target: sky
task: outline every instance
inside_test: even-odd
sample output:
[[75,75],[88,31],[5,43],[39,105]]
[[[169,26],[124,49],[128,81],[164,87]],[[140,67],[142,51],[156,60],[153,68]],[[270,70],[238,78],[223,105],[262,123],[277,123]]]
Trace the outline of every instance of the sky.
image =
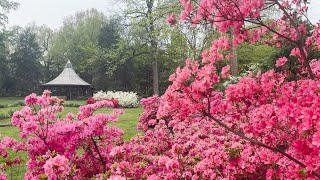
[[8,15],[9,21],[9,26],[15,25],[24,26],[30,23],[34,22],[38,25],[42,25],[45,24],[51,28],[56,29],[62,26],[63,18],[69,16],[74,15],[76,12],[92,8],[96,8],[106,14],[111,14],[119,12],[123,7],[115,0],[12,0],[20,4],[18,10],[10,12]]
[[309,15],[311,21],[314,23],[318,22],[320,19],[320,0],[311,0],[311,6],[310,4],[309,9],[310,11],[308,15]]
[[[14,0],[20,4],[19,9],[8,14],[9,20],[9,26],[15,25],[24,26],[30,23],[34,22],[38,25],[46,25],[53,29],[57,29],[62,26],[63,18],[74,14],[78,11],[94,8],[98,9],[106,14],[111,14],[119,12],[122,8],[120,3],[116,3],[120,0]],[[309,7],[309,17],[314,24],[320,20],[320,0],[311,0],[311,4]]]

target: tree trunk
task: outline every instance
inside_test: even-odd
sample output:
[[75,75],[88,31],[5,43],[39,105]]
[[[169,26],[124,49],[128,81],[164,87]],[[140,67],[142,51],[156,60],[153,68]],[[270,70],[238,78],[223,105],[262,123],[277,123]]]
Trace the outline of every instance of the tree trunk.
[[230,36],[231,46],[232,57],[230,61],[230,72],[231,76],[238,76],[238,66],[237,53],[237,49],[236,45],[235,47],[233,42],[234,36],[231,32]]
[[156,59],[152,62],[153,79],[153,94],[155,95],[159,95],[159,84],[158,69],[158,63]]
[[147,8],[147,17],[149,21],[148,34],[149,32],[149,38],[151,46],[150,59],[152,62],[152,68],[153,74],[152,72],[153,78],[153,94],[155,95],[159,95],[159,85],[158,64],[157,60],[155,56],[156,54],[157,44],[156,40],[154,36],[154,20],[152,14],[153,16],[153,10],[154,0],[146,0]]

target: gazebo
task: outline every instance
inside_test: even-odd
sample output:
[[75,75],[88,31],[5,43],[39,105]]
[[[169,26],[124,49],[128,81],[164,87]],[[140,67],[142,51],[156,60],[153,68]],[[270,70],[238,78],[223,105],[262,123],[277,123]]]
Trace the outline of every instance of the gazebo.
[[61,96],[65,96],[67,99],[71,99],[77,96],[91,96],[92,92],[91,85],[80,78],[74,70],[72,65],[70,61],[68,61],[65,66],[64,70],[60,73],[61,74],[51,81],[42,85],[44,88],[50,90],[55,95]]

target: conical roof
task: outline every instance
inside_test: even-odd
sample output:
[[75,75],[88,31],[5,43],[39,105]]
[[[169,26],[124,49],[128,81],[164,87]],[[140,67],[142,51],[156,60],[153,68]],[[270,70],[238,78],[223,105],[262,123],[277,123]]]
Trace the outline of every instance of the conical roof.
[[68,61],[65,66],[64,70],[62,71],[60,75],[51,81],[43,85],[52,86],[63,86],[67,85],[76,86],[90,86],[90,84],[86,82],[79,77],[74,70],[72,65],[70,61]]

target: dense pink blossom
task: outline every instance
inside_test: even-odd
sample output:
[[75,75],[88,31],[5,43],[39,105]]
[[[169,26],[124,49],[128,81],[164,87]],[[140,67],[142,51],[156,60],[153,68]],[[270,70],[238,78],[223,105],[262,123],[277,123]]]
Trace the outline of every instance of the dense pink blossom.
[[7,178],[1,171],[0,174],[0,180],[7,180]]
[[276,67],[278,67],[282,66],[286,63],[288,59],[285,57],[281,57],[283,58],[279,58],[276,62]]
[[43,167],[44,167],[44,171],[50,180],[54,180],[64,178],[70,173],[70,169],[71,169],[68,164],[68,159],[67,159],[63,156],[58,155],[53,158],[48,159],[45,163]]
[[228,66],[224,66],[222,69],[221,74],[222,78],[229,78],[230,76],[230,65],[226,65]]
[[[0,145],[0,156],[7,156],[6,149],[22,150],[26,150],[29,158],[27,165],[28,171],[25,175],[25,179],[32,179],[41,174],[46,174],[49,179],[74,178],[78,177],[87,178],[92,178],[99,174],[106,172],[112,163],[112,156],[109,155],[112,148],[122,141],[121,136],[123,135],[123,131],[113,126],[107,126],[108,123],[116,123],[119,115],[123,114],[123,110],[119,109],[114,109],[112,114],[97,113],[93,113],[97,110],[106,107],[114,108],[115,104],[112,100],[102,100],[79,108],[80,112],[76,115],[68,113],[65,118],[59,118],[57,114],[63,111],[63,101],[55,97],[50,96],[51,92],[45,91],[43,95],[37,96],[34,94],[26,97],[27,106],[14,113],[12,117],[12,124],[20,129],[20,136],[23,138],[25,143],[17,141],[11,138],[2,138]],[[16,164],[20,162],[19,158],[7,163]],[[78,153],[79,149],[82,149],[82,153]]]

